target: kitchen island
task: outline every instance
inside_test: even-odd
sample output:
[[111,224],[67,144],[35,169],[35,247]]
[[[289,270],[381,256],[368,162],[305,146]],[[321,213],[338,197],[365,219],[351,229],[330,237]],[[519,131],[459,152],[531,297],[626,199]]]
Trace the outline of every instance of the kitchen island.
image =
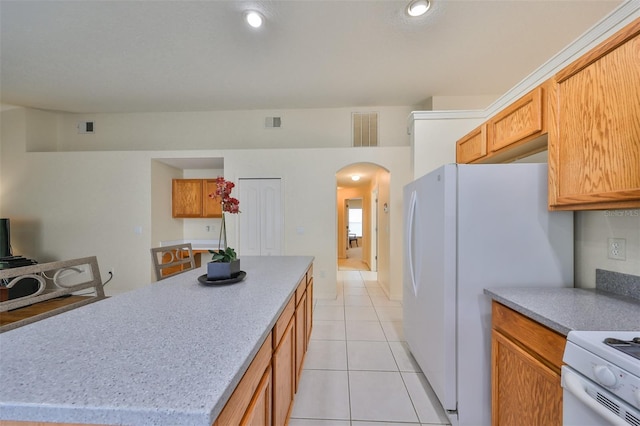
[[206,273],[205,266],[87,306],[13,330],[0,335],[0,420],[17,420],[59,423],[145,425],[169,425],[210,426],[220,414],[258,352],[268,341],[281,314],[291,306],[300,283],[308,282],[313,258],[305,256],[242,257],[241,269],[248,274],[243,282],[225,286],[204,286],[198,282],[198,276]]

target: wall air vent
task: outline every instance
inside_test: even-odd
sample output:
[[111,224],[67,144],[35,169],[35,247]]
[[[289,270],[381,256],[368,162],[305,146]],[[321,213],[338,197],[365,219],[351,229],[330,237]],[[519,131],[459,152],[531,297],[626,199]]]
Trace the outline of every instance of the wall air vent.
[[77,125],[77,130],[79,134],[82,134],[95,133],[94,121],[88,121],[86,122],[79,122]]
[[265,127],[268,128],[280,128],[281,126],[281,117],[266,117],[265,120]]
[[378,112],[359,113],[355,112],[352,115],[353,147],[369,147],[378,146]]

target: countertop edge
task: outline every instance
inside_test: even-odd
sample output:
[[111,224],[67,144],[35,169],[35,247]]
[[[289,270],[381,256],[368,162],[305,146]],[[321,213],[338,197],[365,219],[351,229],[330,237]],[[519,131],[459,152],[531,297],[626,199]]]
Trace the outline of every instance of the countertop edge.
[[499,287],[484,289],[484,293],[495,301],[535,321],[564,336],[568,335],[572,331],[640,331],[640,303],[635,299],[615,293],[591,288],[560,287],[554,288],[536,287],[520,288]]
[[526,307],[507,298],[495,293],[493,289],[484,289],[484,293],[490,296],[494,300],[510,308],[543,325],[564,336],[567,336],[571,328],[567,327],[540,314],[527,308]]

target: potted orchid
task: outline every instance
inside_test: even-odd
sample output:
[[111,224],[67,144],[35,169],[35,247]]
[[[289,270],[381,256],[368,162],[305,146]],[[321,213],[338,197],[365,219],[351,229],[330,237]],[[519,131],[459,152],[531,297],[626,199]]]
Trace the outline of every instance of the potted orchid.
[[225,213],[235,214],[240,213],[239,206],[239,200],[231,196],[232,189],[236,186],[234,183],[226,180],[222,177],[216,179],[216,191],[208,195],[211,198],[220,201],[222,209],[222,216],[218,248],[217,250],[208,250],[212,255],[212,260],[208,263],[207,272],[207,280],[215,280],[228,279],[240,272],[240,262],[234,249],[227,246],[227,241],[225,217]]

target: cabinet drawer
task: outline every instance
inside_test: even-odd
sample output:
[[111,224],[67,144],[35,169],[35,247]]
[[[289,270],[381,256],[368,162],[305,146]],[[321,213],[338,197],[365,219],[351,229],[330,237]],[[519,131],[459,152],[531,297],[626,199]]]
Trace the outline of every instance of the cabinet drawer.
[[564,349],[566,342],[566,337],[559,334],[513,310],[505,306],[494,301],[492,304],[492,315],[493,327],[537,355],[554,369],[558,374],[561,368]]
[[487,155],[487,139],[486,124],[483,124],[459,140],[456,145],[456,163],[470,163]]
[[293,316],[295,309],[295,296],[292,296],[285,308],[278,319],[274,327],[273,332],[273,348],[275,349],[278,345],[284,334],[289,323]]

